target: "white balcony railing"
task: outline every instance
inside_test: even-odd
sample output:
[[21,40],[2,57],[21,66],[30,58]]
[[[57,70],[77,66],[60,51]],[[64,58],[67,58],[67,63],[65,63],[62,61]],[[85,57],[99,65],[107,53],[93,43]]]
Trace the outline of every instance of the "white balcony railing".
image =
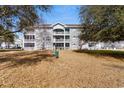
[[53,34],[71,34],[68,32],[64,32],[66,33],[62,32],[53,32]]
[[65,34],[70,34],[70,32],[65,32]]
[[70,42],[70,39],[65,39],[65,42]]
[[64,32],[53,32],[53,34],[64,34]]
[[[54,39],[54,42],[64,42],[64,39]],[[65,39],[65,42],[70,42],[70,39]]]
[[54,39],[54,42],[64,42],[64,39]]
[[35,41],[35,39],[24,39],[24,41]]

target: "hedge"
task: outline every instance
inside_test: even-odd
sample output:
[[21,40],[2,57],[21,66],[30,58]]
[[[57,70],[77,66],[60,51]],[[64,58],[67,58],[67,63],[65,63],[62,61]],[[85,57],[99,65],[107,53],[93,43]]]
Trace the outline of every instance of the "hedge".
[[115,57],[124,58],[124,51],[120,51],[110,50],[75,50],[75,52],[86,53],[96,55],[106,56],[110,56]]

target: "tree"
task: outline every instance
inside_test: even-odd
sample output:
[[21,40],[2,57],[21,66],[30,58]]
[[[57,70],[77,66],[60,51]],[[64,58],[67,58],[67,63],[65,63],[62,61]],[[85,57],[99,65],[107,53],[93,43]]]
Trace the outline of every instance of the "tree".
[[1,31],[0,34],[0,48],[1,46],[1,45],[4,41],[6,45],[6,49],[7,47],[8,49],[10,44],[14,43],[14,39],[16,35],[13,33],[12,33],[8,30],[4,31]]
[[[5,42],[13,42],[14,35],[16,32],[20,32],[24,30],[27,31],[28,31],[29,27],[34,26],[36,24],[41,23],[43,22],[42,15],[43,12],[48,12],[51,8],[51,6],[43,5],[39,6],[41,5],[20,5],[22,6],[16,5],[13,6],[9,5],[1,5],[0,8],[0,36],[5,38],[4,39]],[[1,41],[2,43],[3,39],[1,39]]]
[[43,30],[37,32],[37,40],[36,38],[37,45],[39,48],[43,50],[47,48],[45,47],[51,43],[51,34],[44,25],[43,27]]
[[124,6],[88,6],[82,7],[81,5],[80,12],[80,17],[83,28],[80,38],[85,41],[97,41],[108,42],[108,41],[112,42],[117,41],[124,40],[124,17],[123,19],[124,13]]
[[32,26],[40,22],[44,22],[43,21],[41,18],[40,20],[42,12],[48,12],[46,11],[50,10],[51,6],[43,5],[39,6],[38,4],[38,6],[34,5],[35,6],[29,5],[27,5],[23,6],[25,5],[21,6],[18,5],[14,6],[0,6],[0,28],[3,28],[1,29],[0,30],[10,30],[10,28],[14,28],[16,30],[12,32],[19,32],[23,30],[24,29],[28,29],[29,26]]
[[1,49],[1,45],[4,39],[3,40],[3,36],[0,36],[0,47]]

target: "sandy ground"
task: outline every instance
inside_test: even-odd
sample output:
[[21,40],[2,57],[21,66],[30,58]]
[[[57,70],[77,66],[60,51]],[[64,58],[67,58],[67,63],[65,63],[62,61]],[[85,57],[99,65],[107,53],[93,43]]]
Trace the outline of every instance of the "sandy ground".
[[79,88],[86,87],[124,87],[124,59],[117,59],[109,57],[97,57],[89,55],[82,53],[78,53],[70,51],[61,51],[60,53],[60,57],[57,59],[53,57],[48,57],[42,56],[42,52],[10,52],[6,53],[0,52],[0,87],[53,87],[65,87],[63,88],[68,87],[68,88],[73,87],[81,87]]

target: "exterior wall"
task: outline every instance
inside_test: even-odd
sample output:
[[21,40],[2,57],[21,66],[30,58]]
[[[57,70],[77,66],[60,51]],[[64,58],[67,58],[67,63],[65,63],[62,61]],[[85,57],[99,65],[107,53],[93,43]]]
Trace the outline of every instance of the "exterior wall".
[[124,41],[120,41],[118,42],[114,42],[112,43],[108,42],[104,43],[106,42],[98,42],[96,43],[92,42],[93,43],[94,43],[92,46],[89,46],[89,45],[91,42],[86,43],[83,45],[82,44],[82,49],[96,50],[103,49],[124,49]]
[[[64,44],[63,49],[78,49],[79,47],[79,37],[78,39],[79,32],[77,28],[76,29],[72,27],[67,27],[69,26],[62,24],[59,23],[52,25],[44,29],[42,28],[37,28],[33,31],[29,31],[24,34],[25,35],[35,35],[35,40],[27,40],[23,38],[24,43],[35,43],[35,47],[25,47],[23,43],[23,46],[24,50],[39,50],[44,48],[45,47],[47,49],[53,49],[55,48],[54,43],[55,45],[58,44]],[[55,31],[55,33],[52,31],[56,29],[62,29],[63,31],[63,33],[56,33]],[[63,41],[59,41],[59,40],[57,41],[55,40],[57,36],[59,37],[63,36],[63,38],[64,36]],[[70,29],[69,34],[66,30],[65,32],[65,28],[69,28]],[[71,38],[69,39],[65,39],[66,36],[68,36]],[[65,43],[69,43],[70,45],[69,47],[65,47],[68,45]],[[47,37],[50,37],[50,41],[47,40]]]
[[15,40],[13,44],[12,43],[8,45],[10,46],[8,47],[7,48],[8,44],[9,43],[2,42],[4,43],[1,43],[0,49],[12,48],[16,48],[21,47],[22,49],[23,45],[23,40],[21,39],[16,39],[15,37]]
[[71,40],[70,45],[71,45],[71,49],[79,49],[80,45],[79,47],[79,35],[80,33],[79,29],[75,29],[71,28],[70,31],[71,29],[70,35],[71,39],[69,40]]
[[[38,29],[35,31],[35,35],[36,39],[35,41],[36,47],[37,50],[42,49],[43,49],[44,46],[46,49],[52,49],[53,47],[53,41],[52,34],[53,34],[51,29],[46,29],[46,31],[45,31],[42,29]],[[51,40],[49,41],[46,40],[47,37],[50,37]]]
[[21,39],[16,39],[14,45],[16,47],[21,47],[22,49],[23,45],[23,40]]
[[[34,45],[36,45],[36,41],[34,40],[28,40],[23,37],[23,47],[24,50],[36,50],[36,46],[34,47],[25,47],[24,43],[25,44],[26,43],[34,43]],[[27,31],[29,32],[25,32],[24,35],[35,35],[35,31]]]
[[[66,24],[56,23],[58,24],[50,25],[47,24],[45,28],[41,26],[42,27],[35,27],[35,30],[33,31],[29,31],[24,34],[25,35],[35,35],[35,39],[33,40],[27,40],[23,38],[23,46],[24,50],[40,50],[46,48],[44,49],[49,49],[51,50],[56,48],[63,49],[69,49],[73,50],[78,49],[81,47],[81,49],[93,49],[91,50],[100,49],[121,49],[123,48],[124,50],[124,41],[121,41],[112,43],[106,42],[108,43],[100,42],[90,42],[86,43],[81,46],[80,45],[79,41],[80,29],[81,29],[79,25],[70,24],[64,25]],[[33,43],[36,45],[33,47],[26,47],[25,48],[24,43]],[[67,36],[71,37],[68,39],[65,37]],[[55,31],[57,28],[60,32]],[[69,32],[68,32],[66,28],[69,28]],[[66,46],[69,44],[70,44],[70,46]],[[49,36],[49,40],[48,38]],[[58,38],[59,36],[59,40]]]

